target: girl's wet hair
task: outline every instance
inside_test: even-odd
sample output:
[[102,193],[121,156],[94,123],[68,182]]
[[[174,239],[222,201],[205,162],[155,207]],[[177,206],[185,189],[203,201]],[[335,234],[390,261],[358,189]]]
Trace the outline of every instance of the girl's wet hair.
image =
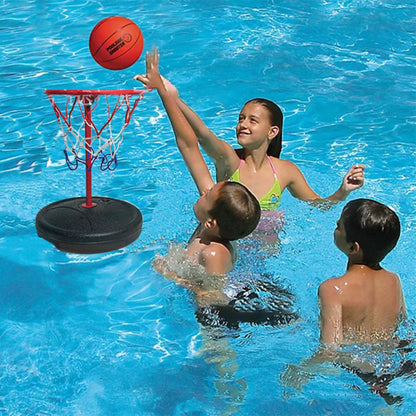
[[272,101],[262,98],[255,98],[250,100],[245,104],[251,103],[255,103],[264,106],[269,112],[271,125],[279,127],[279,132],[276,136],[270,143],[267,150],[267,155],[275,157],[279,159],[282,148],[283,117],[283,114],[279,106]]
[[235,182],[225,181],[223,186],[219,189],[218,197],[213,208],[209,213],[212,217],[216,219],[220,232],[221,237],[230,241],[236,240],[244,237],[250,234],[256,228],[260,218],[261,212],[259,203],[255,197],[244,185]]
[[373,200],[367,199],[356,199],[347,203],[342,212],[341,218],[345,228],[347,242],[357,242],[363,251],[364,261],[369,266],[378,264],[396,245],[400,235],[400,220],[395,212],[385,205]]

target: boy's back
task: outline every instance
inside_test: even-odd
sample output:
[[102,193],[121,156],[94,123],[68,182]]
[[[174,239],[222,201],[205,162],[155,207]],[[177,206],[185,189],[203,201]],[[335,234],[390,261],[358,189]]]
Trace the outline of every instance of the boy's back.
[[[401,315],[405,308],[400,280],[397,275],[381,268],[376,270],[364,265],[352,265],[343,277],[326,280],[319,288],[319,297],[324,300],[325,308],[333,308],[340,320],[335,326],[330,325],[329,331],[336,331],[342,334],[342,343],[355,342],[359,341],[372,343],[391,338],[395,331]],[[332,337],[337,334],[322,333],[323,338]],[[325,323],[323,323],[323,330],[325,330]]]
[[402,317],[406,316],[406,309],[399,276],[380,267],[380,262],[395,247],[400,235],[400,221],[394,211],[379,202],[367,199],[358,199],[349,202],[344,208],[334,233],[334,241],[336,245],[348,258],[347,272],[342,277],[329,279],[321,284],[318,291],[320,306],[321,342],[337,345],[354,342],[376,342],[392,338]]

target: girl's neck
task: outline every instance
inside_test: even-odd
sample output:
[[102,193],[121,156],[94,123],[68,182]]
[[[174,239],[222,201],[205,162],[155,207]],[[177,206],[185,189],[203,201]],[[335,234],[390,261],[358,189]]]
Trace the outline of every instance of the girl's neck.
[[268,163],[268,159],[267,154],[263,150],[258,149],[250,152],[245,150],[244,154],[244,159],[246,163],[250,166],[252,166],[254,171],[255,171],[259,170],[262,166],[263,164]]

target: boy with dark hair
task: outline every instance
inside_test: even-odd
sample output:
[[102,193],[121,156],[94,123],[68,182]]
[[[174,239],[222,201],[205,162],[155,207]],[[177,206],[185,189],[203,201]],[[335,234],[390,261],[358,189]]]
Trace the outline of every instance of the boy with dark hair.
[[348,256],[347,271],[343,276],[329,279],[321,284],[318,291],[320,310],[321,342],[335,346],[359,342],[374,343],[392,338],[400,321],[406,314],[406,308],[400,280],[397,275],[382,268],[379,263],[395,247],[400,235],[400,222],[398,216],[388,207],[378,202],[367,199],[358,199],[349,202],[344,208],[334,233],[334,240],[337,247]]
[[[226,181],[215,184],[199,149],[197,138],[191,126],[179,108],[174,93],[168,89],[159,72],[159,52],[154,48],[151,53],[146,53],[146,75],[136,75],[135,79],[140,81],[148,88],[156,89],[163,103],[171,123],[178,147],[201,196],[194,206],[194,213],[200,224],[188,244],[185,255],[190,263],[203,266],[205,272],[211,275],[223,275],[232,270],[236,256],[231,241],[245,237],[255,229],[260,217],[260,205],[252,193],[243,185]],[[163,274],[170,274],[168,270],[163,270],[159,262],[158,267]]]
[[323,346],[309,358],[304,360],[298,365],[290,364],[281,376],[282,384],[300,389],[317,371],[317,365],[330,361],[342,368],[357,375],[369,385],[371,391],[380,395],[389,404],[400,402],[404,398],[388,393],[387,386],[394,378],[414,374],[416,366],[413,361],[404,360],[396,372],[378,375],[372,363],[338,347],[350,344],[374,344],[397,347],[401,347],[407,343],[394,338],[398,325],[407,313],[400,280],[397,275],[382,268],[379,263],[396,245],[400,235],[400,222],[398,216],[387,206],[370,199],[355,199],[346,204],[334,232],[334,243],[348,258],[347,271],[343,276],[329,279],[321,283],[318,292],[320,307],[320,339]]

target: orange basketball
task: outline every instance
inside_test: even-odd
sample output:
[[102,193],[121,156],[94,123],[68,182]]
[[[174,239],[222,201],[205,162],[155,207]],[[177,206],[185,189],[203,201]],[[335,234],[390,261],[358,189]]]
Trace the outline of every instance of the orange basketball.
[[112,16],[102,20],[95,26],[90,35],[89,42],[89,48],[92,56],[97,63],[105,68],[113,70],[119,70],[124,69],[134,64],[139,58],[143,50],[144,42],[140,28],[131,20],[127,18],[119,16]]

